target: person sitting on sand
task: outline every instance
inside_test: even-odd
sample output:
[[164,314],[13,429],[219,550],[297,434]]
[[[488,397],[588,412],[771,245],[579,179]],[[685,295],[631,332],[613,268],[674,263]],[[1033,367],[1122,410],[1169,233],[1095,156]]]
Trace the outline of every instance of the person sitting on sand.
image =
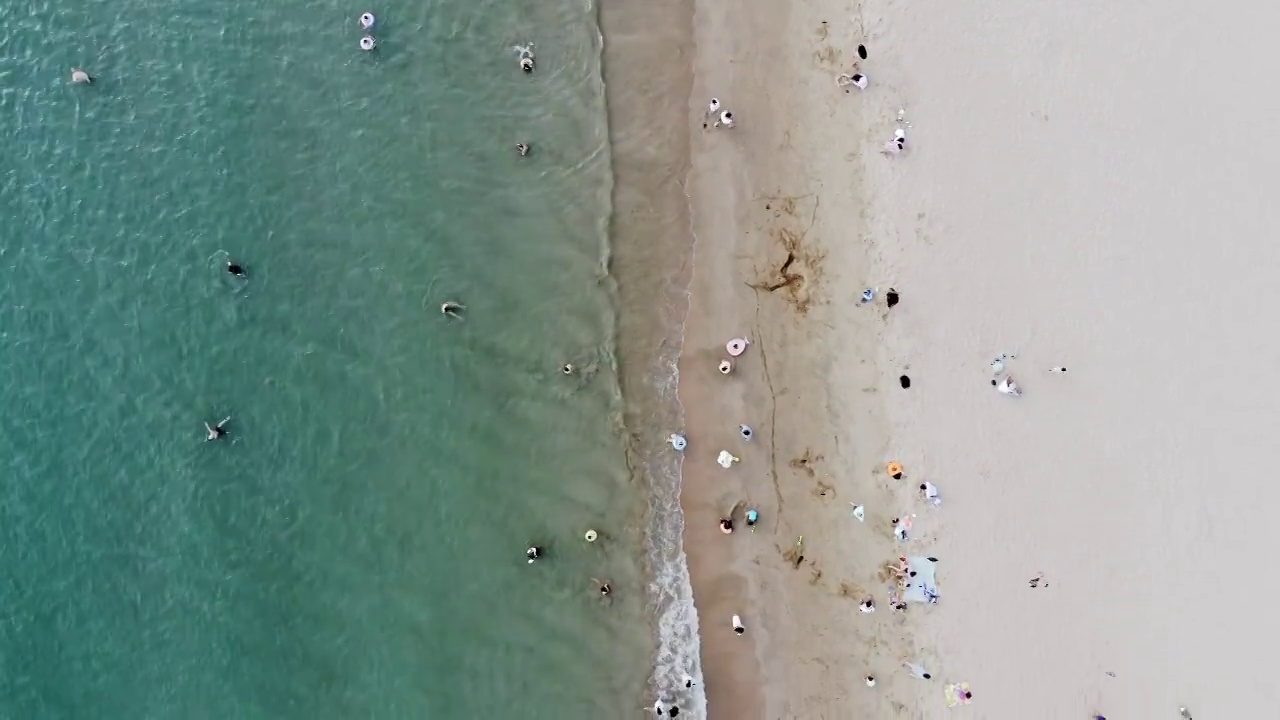
[[882,153],[892,155],[900,154],[905,148],[905,131],[900,128],[894,130],[894,136],[893,140],[887,141],[881,151]]
[[464,305],[453,301],[445,301],[440,308],[441,313],[449,317],[454,318],[461,319],[462,313],[466,308]]
[[874,602],[872,598],[868,598],[860,603],[859,608],[862,613],[872,613],[875,611]]
[[926,481],[919,486],[922,497],[931,505],[938,507],[941,503],[938,488],[930,482]]
[[213,441],[221,439],[225,437],[228,431],[224,427],[232,417],[228,416],[212,427],[206,421],[204,424],[207,431],[207,436],[206,441]]

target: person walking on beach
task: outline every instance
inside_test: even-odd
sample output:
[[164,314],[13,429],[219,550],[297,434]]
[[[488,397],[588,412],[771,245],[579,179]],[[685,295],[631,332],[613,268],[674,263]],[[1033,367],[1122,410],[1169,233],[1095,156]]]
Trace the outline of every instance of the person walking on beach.
[[695,683],[692,677],[686,673],[682,677],[682,684],[685,689],[691,689]]
[[207,431],[206,441],[213,441],[221,439],[227,435],[227,431],[224,427],[232,417],[228,416],[213,426],[206,422],[204,424]]

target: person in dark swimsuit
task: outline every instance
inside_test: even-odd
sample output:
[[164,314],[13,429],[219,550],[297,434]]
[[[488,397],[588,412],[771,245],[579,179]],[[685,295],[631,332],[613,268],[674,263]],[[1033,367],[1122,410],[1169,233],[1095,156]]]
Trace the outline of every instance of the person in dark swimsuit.
[[227,435],[227,431],[224,427],[232,417],[228,416],[212,427],[209,423],[205,422],[205,426],[207,431],[207,441],[212,441],[222,439]]

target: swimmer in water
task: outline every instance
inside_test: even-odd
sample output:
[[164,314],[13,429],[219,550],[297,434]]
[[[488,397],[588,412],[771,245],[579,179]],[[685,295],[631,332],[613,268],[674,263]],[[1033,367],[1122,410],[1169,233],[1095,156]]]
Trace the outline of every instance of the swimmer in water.
[[530,146],[524,142],[520,142],[515,145],[515,147],[518,153],[521,157],[527,156],[530,150]]
[[575,366],[570,363],[565,363],[562,367],[562,373],[565,375],[570,375],[575,374],[576,370]]
[[227,272],[234,276],[242,278],[246,276],[246,272],[243,266],[240,264],[228,259],[226,265]]
[[463,305],[453,301],[446,301],[441,306],[440,311],[447,316],[453,318],[461,319],[462,315],[460,314],[467,308]]
[[532,43],[528,46],[518,47],[520,53],[519,58],[519,64],[522,71],[527,74],[531,74],[535,68],[535,64],[534,55],[532,49]]
[[207,431],[207,441],[214,441],[226,437],[227,431],[224,427],[232,417],[228,416],[213,426],[206,422],[204,424]]
[[529,546],[526,551],[527,562],[531,564],[541,557],[542,553],[542,548],[538,546]]
[[599,594],[601,598],[608,598],[612,591],[610,582],[607,580],[601,580],[593,578],[593,582],[596,586]]

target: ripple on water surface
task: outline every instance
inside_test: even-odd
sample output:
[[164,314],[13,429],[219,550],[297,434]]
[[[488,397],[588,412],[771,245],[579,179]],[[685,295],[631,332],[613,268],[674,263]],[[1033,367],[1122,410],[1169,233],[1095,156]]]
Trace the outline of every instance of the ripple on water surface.
[[[642,499],[629,484],[619,435],[610,285],[604,275],[610,177],[594,8],[574,2],[507,5],[499,2],[265,3],[73,0],[0,6],[0,101],[6,122],[0,208],[7,230],[0,238],[0,394],[7,411],[0,420],[0,510],[4,657],[25,659],[5,672],[0,714],[22,717],[610,717],[631,709],[642,688],[651,650],[637,552]],[[357,17],[366,8],[379,16],[377,51],[361,53]],[[200,421],[232,415],[230,443],[204,443]],[[532,78],[519,73],[511,47],[533,41],[540,67]],[[592,595],[591,576],[613,579],[616,601],[605,607]],[[527,566],[521,551],[533,539],[548,545],[548,562]],[[451,322],[436,311],[445,297],[467,304],[466,319]],[[221,271],[227,256],[247,264],[247,284]],[[565,360],[596,372],[588,381],[559,374]],[[590,547],[579,538],[590,526],[610,530],[605,541]],[[95,73],[92,87],[68,82],[72,65]],[[518,139],[535,146],[527,159],[513,152]]]

